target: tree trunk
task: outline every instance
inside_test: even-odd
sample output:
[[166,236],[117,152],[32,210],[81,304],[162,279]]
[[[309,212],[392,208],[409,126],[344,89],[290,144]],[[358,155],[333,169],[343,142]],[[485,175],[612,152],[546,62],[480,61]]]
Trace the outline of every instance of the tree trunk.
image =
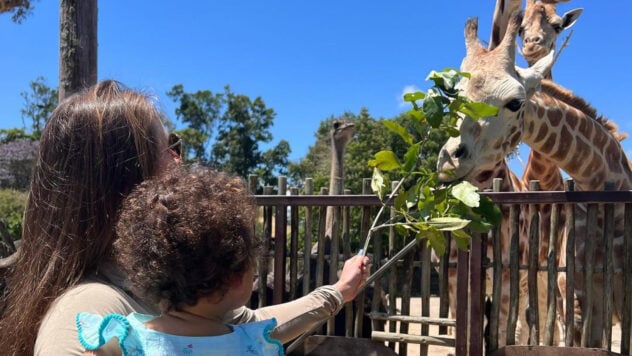
[[97,79],[97,0],[60,0],[60,60],[59,83],[59,98],[60,102],[66,97],[96,83]]

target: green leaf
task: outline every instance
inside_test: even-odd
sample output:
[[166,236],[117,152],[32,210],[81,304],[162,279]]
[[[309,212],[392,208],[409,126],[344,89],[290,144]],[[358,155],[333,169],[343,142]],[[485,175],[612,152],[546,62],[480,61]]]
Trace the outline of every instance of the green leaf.
[[488,221],[493,225],[500,225],[502,218],[502,213],[499,207],[491,201],[491,199],[487,197],[481,197],[480,206],[475,210],[479,213]]
[[422,109],[428,122],[431,126],[435,128],[439,127],[442,121],[444,112],[443,111],[443,102],[442,97],[438,96],[432,96],[426,98],[423,103]]
[[445,252],[446,248],[446,241],[444,235],[440,231],[434,230],[428,230],[421,232],[418,236],[418,238],[426,238],[431,247],[434,249],[438,256],[442,256]]
[[429,225],[429,226],[438,230],[445,231],[452,231],[462,229],[466,227],[470,222],[470,220],[468,220],[456,217],[436,217],[438,218],[433,218],[425,222]]
[[468,102],[463,105],[459,110],[473,119],[477,119],[485,117],[492,117],[498,115],[498,108],[494,106],[481,102]]
[[407,195],[408,195],[405,189],[400,189],[397,195],[394,200],[393,204],[395,209],[401,211],[403,210],[408,211],[408,207],[406,201]]
[[394,121],[390,120],[384,120],[383,123],[387,128],[388,129],[401,137],[406,143],[411,144],[413,143],[413,139],[406,129]]
[[375,195],[376,193],[380,199],[381,200],[383,199],[385,187],[384,181],[384,177],[382,173],[378,168],[374,168],[372,177],[371,182],[371,188]]
[[461,250],[467,251],[469,248],[469,244],[471,240],[471,236],[464,230],[455,230],[451,232],[451,234],[458,248]]
[[423,100],[426,96],[425,92],[417,91],[416,92],[406,93],[404,95],[404,101],[409,102],[413,102],[419,100]]
[[402,167],[401,166],[394,152],[389,150],[385,150],[379,152],[375,154],[375,159],[368,162],[369,166],[373,167],[378,168],[383,171],[389,171],[395,169]]
[[415,108],[411,110],[407,111],[407,114],[411,116],[420,122],[425,120],[425,116],[423,112],[424,111],[419,110],[419,108],[414,103]]
[[419,155],[421,145],[418,143],[413,145],[412,145],[405,154],[404,157],[404,162],[403,169],[405,172],[409,172],[416,166]]
[[462,202],[466,205],[470,207],[478,207],[480,203],[480,196],[477,192],[478,188],[466,181],[464,181],[452,187],[452,191],[451,192],[453,196]]

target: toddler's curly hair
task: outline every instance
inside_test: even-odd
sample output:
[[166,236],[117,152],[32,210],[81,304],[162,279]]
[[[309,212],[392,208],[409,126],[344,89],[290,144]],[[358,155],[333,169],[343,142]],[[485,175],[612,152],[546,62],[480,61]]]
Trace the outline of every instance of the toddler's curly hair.
[[194,305],[199,298],[217,292],[223,294],[228,290],[231,279],[242,274],[254,265],[259,244],[253,232],[255,211],[254,201],[242,179],[199,166],[183,166],[169,170],[164,175],[142,182],[124,201],[116,228],[117,238],[114,244],[114,252],[118,263],[131,280],[135,293],[149,302],[159,306],[161,312],[177,309],[184,305]]

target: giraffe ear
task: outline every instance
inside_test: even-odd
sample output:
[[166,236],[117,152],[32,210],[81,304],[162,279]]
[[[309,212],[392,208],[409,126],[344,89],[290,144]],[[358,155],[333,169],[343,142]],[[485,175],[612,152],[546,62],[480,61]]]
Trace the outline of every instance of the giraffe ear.
[[532,66],[528,68],[515,67],[516,71],[521,78],[523,78],[526,92],[527,92],[527,98],[534,94],[537,89],[539,88],[540,84],[546,73],[550,71],[553,64],[554,55],[554,51],[552,49],[547,55],[539,60]]
[[562,17],[562,25],[563,29],[567,29],[573,26],[583,11],[583,8],[579,8],[572,10],[565,13]]

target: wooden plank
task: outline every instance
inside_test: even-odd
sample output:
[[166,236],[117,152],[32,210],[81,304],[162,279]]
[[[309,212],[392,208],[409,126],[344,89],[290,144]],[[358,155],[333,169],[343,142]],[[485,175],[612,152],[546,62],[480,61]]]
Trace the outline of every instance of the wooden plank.
[[[487,343],[488,347],[488,351],[495,351],[498,347],[498,337],[499,319],[501,299],[501,288],[502,266],[502,255],[500,239],[501,234],[499,229],[503,228],[499,224],[490,232],[492,244],[493,263],[492,267],[493,271],[492,298],[492,302],[489,320],[489,330]],[[501,191],[502,183],[503,182],[502,178],[494,178],[492,185],[493,191],[497,192]]]
[[581,347],[588,347],[592,346],[593,338],[600,338],[602,336],[592,335],[593,313],[593,290],[594,258],[594,243],[598,237],[597,225],[598,223],[598,206],[595,204],[589,204],[587,207],[587,215],[585,243],[584,248],[585,248],[584,283],[584,307],[582,310],[582,314],[583,325],[581,339]]
[[414,323],[430,325],[447,326],[456,326],[456,320],[452,319],[440,318],[425,316],[396,315],[392,315],[385,313],[370,313],[369,315],[371,319],[382,320],[389,320],[400,321],[410,323]]
[[468,310],[469,290],[468,282],[469,272],[469,253],[461,250],[459,250],[457,254],[457,301],[461,301],[456,304],[456,318],[459,322],[456,327],[455,338],[455,355],[466,355],[468,351],[468,343],[469,319]]
[[[287,217],[287,206],[283,205],[277,205],[275,212],[275,233],[274,256],[274,277],[273,304],[279,304],[283,302],[283,296],[285,289],[285,273],[286,275],[285,259],[287,235],[286,231]],[[287,182],[286,177],[280,176],[278,179],[278,195],[285,195],[287,188],[286,184]]]
[[[351,253],[350,238],[350,206],[342,207],[342,236],[343,256],[345,261],[350,258]],[[353,303],[347,303],[345,306],[346,311],[345,316],[345,337],[352,337],[353,335],[354,318]],[[351,192],[347,189],[345,189],[345,194],[349,194]]]
[[[446,252],[440,257],[439,268],[439,294],[440,298],[439,305],[439,316],[443,318],[447,318],[449,313],[449,292],[448,288],[449,276],[449,263],[452,240],[450,232],[445,232],[444,236],[446,240]],[[448,331],[448,327],[441,326],[439,329],[439,335],[445,335]]]
[[[632,201],[632,190],[628,191],[575,191],[571,192],[563,191],[517,192],[481,192],[480,195],[488,197],[498,204],[530,204],[577,203],[626,203]],[[382,203],[378,197],[374,195],[341,195],[337,196],[305,195],[295,196],[259,195],[255,197],[256,205],[296,205],[305,206],[309,205],[314,206],[344,206],[348,205],[355,206],[381,206]],[[386,204],[392,206],[393,198]]]
[[[290,268],[290,289],[289,300],[293,300],[297,298],[298,294],[297,295],[298,267],[298,236],[299,214],[299,206],[290,206],[290,262],[289,260]],[[292,187],[290,190],[290,194],[296,196],[299,194],[298,188]]]
[[454,347],[455,343],[454,339],[442,337],[410,335],[406,334],[384,332],[378,331],[373,331],[371,336],[372,340],[378,341],[391,342],[402,342],[418,344],[433,345],[450,347]]
[[[264,230],[263,247],[263,253],[259,265],[259,274],[260,278],[259,291],[259,307],[267,306],[270,301],[267,300],[267,278],[269,270],[268,266],[270,262],[269,259],[271,247],[272,231],[272,216],[273,210],[272,206],[266,206],[262,208],[264,213],[263,217],[264,221],[263,232]],[[274,188],[270,186],[264,186],[264,194],[271,194]]]
[[484,282],[483,256],[484,246],[482,234],[473,234],[471,241],[469,261],[470,265],[469,282],[470,285],[469,302],[470,315],[469,320],[470,327],[469,336],[469,356],[475,356],[483,355],[483,329],[484,313],[483,309],[485,289]]
[[629,355],[631,352],[630,343],[632,319],[632,242],[632,203],[627,204],[625,204],[624,221],[624,241],[623,246],[624,250],[623,293],[622,319],[621,326],[621,355]]
[[547,314],[545,327],[544,344],[547,345],[553,345],[554,335],[556,329],[557,307],[557,283],[558,267],[557,258],[558,252],[557,250],[559,227],[558,228],[559,220],[560,207],[557,203],[551,206],[550,229],[549,244],[547,260]]
[[[390,314],[396,314],[397,281],[397,266],[394,264],[389,273],[388,286],[388,309]],[[392,259],[396,252],[397,246],[396,234],[393,226],[390,226],[388,233],[388,258]],[[398,323],[389,321],[388,323],[389,327],[388,330],[392,333],[396,332],[397,324]],[[391,221],[398,215],[394,208],[390,208],[390,217]],[[397,180],[396,181],[391,182],[391,189],[395,189],[398,184]],[[389,347],[394,349],[394,343],[389,343]]]
[[[529,332],[529,345],[539,345],[540,336],[539,316],[538,285],[537,281],[538,277],[539,261],[539,214],[536,204],[529,204],[529,257],[528,280],[528,291],[529,308],[527,316],[530,325]],[[539,181],[530,181],[529,186],[529,191],[539,191]]]
[[[419,254],[421,261],[421,289],[420,293],[421,301],[421,316],[427,318],[430,316],[430,301],[431,267],[431,250],[425,241],[421,245]],[[429,328],[427,324],[421,324],[420,333],[423,337],[429,335]],[[428,353],[428,347],[424,344],[420,344],[420,356],[426,356]]]
[[[313,277],[311,273],[311,250],[313,234],[312,232],[313,226],[313,209],[310,205],[305,208],[305,226],[303,246],[304,259],[303,264],[303,295],[307,295],[310,291],[310,282]],[[307,178],[304,182],[304,192],[309,195],[313,194],[313,178]]]
[[[400,314],[405,315],[410,315],[411,311],[411,297],[412,293],[411,289],[411,285],[413,281],[413,264],[416,254],[414,253],[409,253],[403,259],[403,276],[401,292],[401,301]],[[400,324],[399,333],[408,334],[409,328],[408,322],[403,321],[398,324]],[[407,356],[408,347],[406,343],[404,342],[399,344],[399,354],[403,356]]]
[[[354,328],[354,337],[358,338],[362,334],[364,314],[366,300],[365,292],[363,291],[356,296],[357,312],[355,315]],[[360,237],[364,238],[368,235],[371,223],[371,208],[367,206],[363,206],[361,211],[360,230]],[[364,178],[362,182],[362,194],[369,194],[371,191],[371,178]],[[374,294],[373,299],[379,298],[380,297]],[[364,252],[368,255],[368,251]]]
[[[612,348],[612,324],[613,302],[613,287],[614,267],[613,263],[614,259],[613,247],[614,231],[614,206],[611,204],[604,204],[604,217],[603,234],[602,238],[604,242],[604,256],[603,260],[604,266],[604,272],[603,277],[604,285],[603,324],[604,331],[603,334],[605,339],[604,342],[607,350],[610,351]],[[604,190],[614,190],[615,186],[613,182],[605,182]]]
[[[324,275],[325,253],[325,247],[326,243],[325,238],[326,212],[327,206],[321,206],[319,210],[318,238],[317,258],[316,281],[316,286],[318,287],[324,285]],[[322,187],[320,191],[321,195],[326,196],[328,193],[328,188]]]
[[[575,326],[574,323],[574,304],[575,268],[575,204],[565,204],[566,222],[565,228],[566,240],[566,270],[565,287],[566,295],[564,296],[566,308],[565,313],[565,345],[571,347],[574,343]],[[574,182],[571,178],[564,181],[564,187],[566,192],[570,192],[574,191]]]
[[519,266],[520,262],[519,257],[519,238],[520,228],[519,224],[520,212],[520,206],[516,205],[511,205],[509,214],[510,234],[510,264],[509,268],[510,278],[510,292],[509,311],[507,327],[507,336],[506,345],[515,345],[515,340],[516,328],[518,316],[519,290],[520,277],[519,270]]

